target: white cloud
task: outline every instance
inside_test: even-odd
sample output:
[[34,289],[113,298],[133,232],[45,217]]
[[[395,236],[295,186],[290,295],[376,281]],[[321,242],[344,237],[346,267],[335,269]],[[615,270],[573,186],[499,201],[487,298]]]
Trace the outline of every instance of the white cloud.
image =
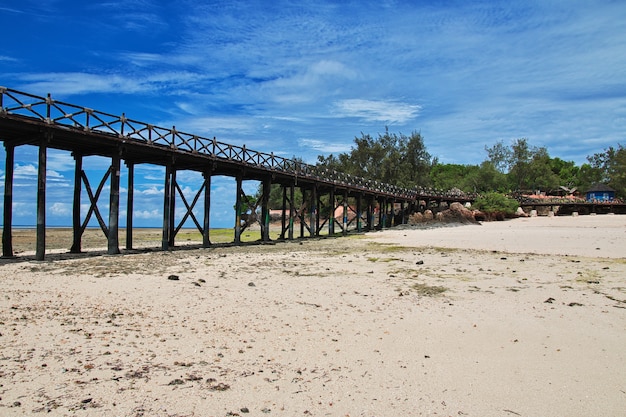
[[155,208],[156,209],[148,210],[134,210],[133,213],[133,218],[135,219],[148,220],[155,220],[162,219],[163,216],[161,211],[160,210]]
[[21,165],[17,164],[14,168],[14,180],[29,179],[37,178],[38,172],[37,167],[31,164],[25,165]]
[[53,216],[69,216],[72,212],[72,206],[71,204],[56,202],[51,205],[47,208],[48,212],[49,213]]
[[335,102],[335,109],[334,113],[335,117],[354,117],[364,119],[368,121],[374,121],[388,123],[399,123],[403,124],[417,117],[421,109],[421,106],[408,104],[390,100],[381,101],[360,99],[346,99]]
[[[30,73],[22,74],[18,77],[21,83],[25,83],[24,87],[30,91],[52,93],[56,96],[73,95],[92,93],[111,93],[134,94],[155,92],[164,87],[175,88],[182,86],[189,86],[203,78],[202,75],[184,71],[162,72],[157,71],[146,74],[106,73],[69,72],[47,73]],[[107,109],[98,109],[104,111]]]
[[203,135],[208,138],[212,138],[216,135],[228,132],[243,133],[254,133],[259,127],[260,123],[252,118],[243,116],[224,116],[218,117],[198,117],[186,119],[179,124],[184,126],[188,133],[194,132],[194,134]]
[[351,143],[339,143],[314,139],[309,139],[303,138],[298,140],[300,146],[313,149],[316,151],[324,153],[338,153],[349,152],[351,147]]
[[145,196],[163,196],[164,191],[163,188],[158,188],[155,186],[151,186],[147,188],[143,189],[138,189],[137,185],[134,191],[134,196],[144,195]]

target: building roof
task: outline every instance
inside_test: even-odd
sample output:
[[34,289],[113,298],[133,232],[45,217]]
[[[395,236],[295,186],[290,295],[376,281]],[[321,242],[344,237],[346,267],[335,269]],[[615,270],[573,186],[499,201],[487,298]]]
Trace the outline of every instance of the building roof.
[[586,193],[593,192],[615,192],[615,190],[607,185],[602,183],[598,183],[593,185],[586,191]]

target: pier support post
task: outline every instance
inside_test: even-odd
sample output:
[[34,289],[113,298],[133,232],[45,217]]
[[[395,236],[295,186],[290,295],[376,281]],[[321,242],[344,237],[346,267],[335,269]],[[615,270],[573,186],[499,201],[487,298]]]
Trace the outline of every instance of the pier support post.
[[127,205],[126,226],[126,249],[130,251],[133,247],[133,223],[134,201],[134,162],[126,162],[128,173]]
[[330,188],[329,199],[329,214],[328,212],[329,218],[328,220],[329,224],[329,230],[328,232],[329,236],[335,235],[334,234],[335,230],[334,225],[335,227],[335,220],[334,216],[335,206],[335,192],[334,188]]
[[356,226],[357,232],[362,232],[362,195],[360,192],[357,197],[356,204],[356,213],[357,221]]
[[73,243],[69,253],[80,253],[82,249],[81,246],[82,229],[81,224],[81,198],[82,184],[81,180],[82,176],[82,167],[83,155],[75,152],[74,155],[75,162],[74,183],[73,206]]
[[38,178],[37,201],[37,217],[36,240],[36,260],[43,261],[45,257],[45,237],[46,218],[45,214],[46,196],[46,180],[47,158],[47,147],[49,134],[47,132],[42,138],[39,144],[38,153]]
[[307,205],[306,195],[306,191],[307,190],[302,187],[300,187],[301,192],[302,196],[302,200],[300,205],[300,209],[298,215],[298,217],[300,221],[300,238],[304,238],[305,223],[306,225],[305,216],[305,212]]
[[107,252],[109,255],[120,254],[119,243],[119,203],[121,159],[119,153],[112,156],[111,172],[110,195],[108,237],[108,250]]
[[345,189],[343,194],[342,203],[343,210],[342,221],[342,234],[343,236],[347,235],[348,229],[348,193],[347,189]]
[[4,200],[3,225],[2,243],[3,245],[3,258],[13,257],[12,236],[12,213],[13,191],[14,169],[14,146],[10,145],[5,142],[6,155],[5,164],[5,177]]
[[282,189],[282,197],[281,220],[281,228],[280,239],[285,239],[285,233],[287,229],[287,188],[283,185],[281,185]]
[[241,199],[242,193],[242,183],[243,179],[241,174],[238,174],[236,178],[236,187],[237,193],[236,191],[235,216],[234,243],[239,245],[241,242],[241,215],[242,203]]
[[171,186],[170,195],[170,202],[169,229],[169,247],[172,248],[175,246],[176,229],[175,222],[175,208],[176,198],[177,176],[177,169],[172,166],[170,188]]
[[317,235],[317,226],[316,217],[317,209],[316,205],[317,201],[317,186],[313,185],[311,192],[310,198],[310,202],[309,225],[310,236],[313,237]]
[[171,193],[172,189],[171,185],[172,171],[172,164],[168,163],[165,168],[164,200],[163,217],[162,244],[162,250],[165,251],[169,249],[170,224],[171,208]]
[[203,234],[203,247],[206,248],[211,245],[210,238],[210,215],[211,193],[210,195],[211,187],[211,178],[212,180],[211,172],[207,171],[203,173],[205,183],[204,194],[204,211]]
[[264,179],[262,184],[261,213],[262,220],[261,223],[261,239],[264,243],[270,240],[270,223],[269,202],[271,186],[271,178]]
[[375,199],[374,196],[368,196],[367,199],[367,207],[366,218],[367,222],[365,231],[370,231],[374,230],[374,203]]
[[294,240],[294,229],[295,207],[295,183],[291,183],[289,193],[290,193],[289,204],[289,229],[288,236],[289,240]]

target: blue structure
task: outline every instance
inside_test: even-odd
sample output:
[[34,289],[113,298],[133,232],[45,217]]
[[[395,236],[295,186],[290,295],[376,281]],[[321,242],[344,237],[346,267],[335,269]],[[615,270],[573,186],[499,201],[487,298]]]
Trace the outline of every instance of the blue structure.
[[586,200],[589,202],[612,202],[615,197],[615,190],[608,186],[604,184],[594,184],[590,189],[586,191]]

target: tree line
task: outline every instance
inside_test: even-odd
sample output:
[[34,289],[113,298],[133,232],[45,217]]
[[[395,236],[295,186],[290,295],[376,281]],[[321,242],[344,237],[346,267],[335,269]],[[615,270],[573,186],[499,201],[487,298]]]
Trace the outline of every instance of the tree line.
[[[486,158],[479,164],[444,164],[428,152],[420,132],[414,131],[408,136],[401,133],[392,133],[385,127],[385,132],[375,137],[364,133],[354,139],[354,145],[349,152],[318,156],[317,164],[330,169],[407,188],[430,188],[446,191],[456,189],[469,194],[473,193],[497,199],[494,193],[504,195],[518,192],[527,193],[542,192],[548,194],[571,194],[575,192],[583,193],[597,183],[603,183],[615,189],[617,197],[626,199],[626,148],[619,144],[587,157],[587,162],[580,165],[549,155],[547,148],[532,146],[526,138],[515,139],[509,144],[500,141],[491,146],[485,146]],[[270,191],[270,207],[282,207],[282,188],[275,184]],[[260,185],[255,197],[249,199],[255,201],[260,198],[262,190]],[[300,189],[296,189],[295,201],[302,201]],[[321,205],[327,205],[326,200],[322,198]],[[499,200],[496,205],[505,204]]]
[[587,162],[580,165],[549,155],[547,148],[532,146],[526,138],[515,139],[509,144],[500,141],[491,146],[485,146],[486,158],[481,164],[444,164],[428,153],[421,133],[415,131],[409,136],[399,133],[392,133],[387,129],[376,137],[362,133],[360,137],[355,137],[351,151],[336,155],[318,156],[318,164],[343,172],[408,188],[427,187],[444,190],[458,189],[467,193],[483,193],[496,192],[506,194],[516,192],[532,193],[539,191],[549,194],[583,192],[596,183],[603,183],[616,190],[616,195],[622,198],[626,197],[626,148],[619,144],[587,157]]

